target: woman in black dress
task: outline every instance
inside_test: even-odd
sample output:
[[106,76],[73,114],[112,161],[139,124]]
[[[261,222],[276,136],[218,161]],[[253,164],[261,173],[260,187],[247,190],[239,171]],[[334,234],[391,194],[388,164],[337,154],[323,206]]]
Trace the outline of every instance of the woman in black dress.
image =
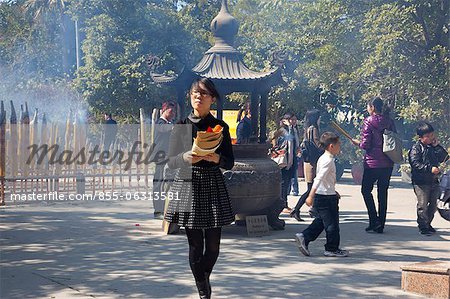
[[[188,117],[175,126],[170,142],[168,165],[170,169],[179,169],[170,190],[171,194],[175,194],[177,200],[171,200],[165,216],[165,220],[185,227],[189,246],[189,258],[190,266],[196,282],[200,298],[211,298],[211,287],[209,283],[209,278],[219,254],[221,234],[221,227],[230,224],[234,221],[234,215],[229,197],[220,168],[228,170],[234,166],[234,159],[229,128],[227,124],[221,120],[216,119],[210,112],[211,105],[219,99],[219,95],[212,81],[202,77],[193,83],[190,90],[190,99],[193,110]],[[204,156],[198,156],[191,153],[193,139],[197,137],[197,131],[207,131],[208,127],[213,128],[217,125],[223,127],[223,139],[220,145],[214,152]]]

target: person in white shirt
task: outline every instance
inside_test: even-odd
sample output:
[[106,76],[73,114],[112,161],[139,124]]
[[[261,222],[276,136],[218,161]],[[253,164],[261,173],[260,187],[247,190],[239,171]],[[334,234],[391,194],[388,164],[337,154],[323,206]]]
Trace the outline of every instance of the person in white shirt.
[[346,257],[348,252],[339,248],[340,243],[338,202],[340,197],[339,193],[335,191],[336,177],[336,168],[334,158],[340,151],[340,141],[338,136],[331,132],[324,132],[320,138],[320,145],[325,150],[324,154],[320,157],[317,163],[317,173],[310,193],[306,201],[306,205],[314,207],[318,215],[311,224],[301,233],[296,233],[295,238],[300,252],[306,256],[310,256],[310,252],[308,248],[309,243],[317,239],[324,229],[326,233],[326,241],[324,255],[330,257]]

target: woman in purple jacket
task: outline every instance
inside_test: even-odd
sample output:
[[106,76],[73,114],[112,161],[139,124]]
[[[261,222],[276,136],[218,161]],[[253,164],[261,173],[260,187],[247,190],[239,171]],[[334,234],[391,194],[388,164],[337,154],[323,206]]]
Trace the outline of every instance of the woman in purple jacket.
[[[386,219],[388,189],[393,168],[393,161],[383,153],[383,133],[385,129],[396,132],[393,120],[389,116],[389,110],[381,98],[375,97],[367,103],[367,110],[370,115],[365,119],[361,134],[361,141],[354,139],[352,143],[365,150],[364,163],[364,170],[361,191],[368,211],[369,221],[369,225],[365,230],[369,232],[383,233]],[[378,212],[377,213],[372,192],[375,182],[377,182]]]

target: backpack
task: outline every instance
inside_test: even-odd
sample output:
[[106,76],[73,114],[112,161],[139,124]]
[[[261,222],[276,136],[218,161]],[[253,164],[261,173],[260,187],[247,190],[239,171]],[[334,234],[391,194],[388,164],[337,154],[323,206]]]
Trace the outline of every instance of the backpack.
[[403,156],[402,149],[403,151],[402,141],[399,137],[398,134],[392,131],[385,129],[383,133],[383,153],[387,156],[395,163],[401,163],[403,160]]
[[315,143],[312,134],[312,130],[310,126],[307,131],[307,135],[302,144],[301,147],[302,156],[305,163],[306,162],[312,164],[316,164],[321,155],[324,153],[324,150],[318,147]]

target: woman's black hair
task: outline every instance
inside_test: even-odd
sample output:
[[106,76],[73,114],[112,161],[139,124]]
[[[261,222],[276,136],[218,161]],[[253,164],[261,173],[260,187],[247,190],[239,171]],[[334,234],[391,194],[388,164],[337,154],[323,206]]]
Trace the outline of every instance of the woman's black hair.
[[293,114],[289,112],[287,112],[280,118],[279,123],[280,123],[280,127],[286,126],[282,123],[282,121],[287,119],[288,121],[292,116]]
[[288,112],[284,114],[280,120],[281,121],[286,119],[290,119],[293,115],[292,113]]
[[319,125],[318,123],[320,115],[320,111],[316,109],[312,109],[314,110],[308,110],[305,115],[304,121],[304,125],[305,133],[310,126],[314,126],[315,128],[319,129]]
[[389,116],[390,110],[391,110],[387,103],[382,99],[379,97],[375,97],[370,100],[369,100],[367,104],[374,107],[374,109],[377,114],[381,114],[387,116]]
[[[199,78],[195,80],[194,81],[191,86],[190,90],[191,94],[194,89],[195,89],[200,91],[207,92],[214,98],[218,101],[220,100],[220,95],[215,86],[212,80],[208,78]],[[203,90],[200,88],[200,84],[203,84],[206,88],[208,90]]]

